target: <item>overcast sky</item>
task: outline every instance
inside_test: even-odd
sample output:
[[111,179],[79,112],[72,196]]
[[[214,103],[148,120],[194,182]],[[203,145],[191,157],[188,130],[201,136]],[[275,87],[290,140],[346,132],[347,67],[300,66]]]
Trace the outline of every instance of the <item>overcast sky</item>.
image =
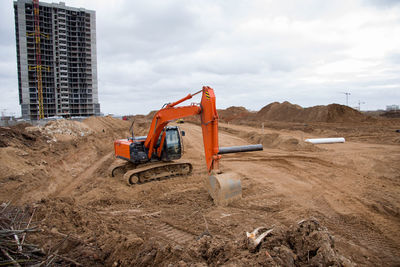
[[[310,0],[262,0],[258,1],[212,0],[156,0],[152,1],[96,0],[66,0],[66,5],[95,10],[97,18],[98,85],[101,110],[106,114],[146,114],[152,110],[161,108],[162,104],[174,101],[207,85],[215,89],[218,109],[232,106],[244,106],[251,110],[257,110],[272,102],[289,101],[304,107],[334,103],[346,104],[346,96],[341,92],[350,92],[349,105],[355,107],[359,101],[366,103],[361,105],[362,110],[382,109],[391,104],[400,104],[400,0],[338,0],[332,1]],[[7,114],[21,115],[18,99],[15,34],[12,0],[0,0],[0,111],[6,109]],[[199,102],[198,97],[191,102]]]

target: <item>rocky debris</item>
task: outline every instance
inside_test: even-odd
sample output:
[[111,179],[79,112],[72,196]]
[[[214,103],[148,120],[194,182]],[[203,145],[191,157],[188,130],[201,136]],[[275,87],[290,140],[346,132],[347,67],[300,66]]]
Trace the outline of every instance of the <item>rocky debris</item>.
[[43,135],[47,136],[53,141],[57,141],[57,137],[62,136],[78,137],[82,137],[91,134],[92,130],[88,126],[81,122],[69,120],[61,119],[62,120],[51,121],[43,126],[37,125],[39,126],[26,127],[26,131],[30,133],[35,132],[39,132]]
[[275,266],[354,266],[350,261],[339,254],[335,249],[335,245],[334,238],[326,228],[320,225],[320,224],[314,217],[306,220],[303,220],[296,225],[292,225],[289,229],[277,229],[264,239],[255,254],[265,256],[269,263]]

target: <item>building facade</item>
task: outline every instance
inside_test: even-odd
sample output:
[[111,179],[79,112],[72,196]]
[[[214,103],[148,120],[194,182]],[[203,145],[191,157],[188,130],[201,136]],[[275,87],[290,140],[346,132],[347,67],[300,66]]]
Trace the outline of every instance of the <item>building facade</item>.
[[386,111],[395,111],[400,110],[399,105],[387,105],[386,107]]
[[[44,117],[60,116],[67,117],[100,115],[100,106],[98,98],[96,39],[96,18],[95,11],[65,6],[65,3],[39,3],[40,46],[40,52],[39,56],[36,48],[39,47],[35,38],[35,26],[34,5],[32,0],[16,0],[14,4],[16,39],[19,97],[22,118],[34,120],[39,118],[38,68],[42,69],[41,73]],[[37,65],[37,57],[41,58],[41,66]]]

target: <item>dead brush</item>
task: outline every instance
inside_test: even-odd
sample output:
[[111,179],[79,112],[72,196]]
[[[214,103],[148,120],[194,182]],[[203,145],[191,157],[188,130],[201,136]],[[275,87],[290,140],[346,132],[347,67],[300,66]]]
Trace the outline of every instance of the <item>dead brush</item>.
[[[26,238],[29,233],[37,232],[41,231],[36,223],[32,222],[36,209],[28,206],[21,208],[13,206],[11,206],[9,202],[0,204],[0,266],[58,266],[65,265],[66,262],[80,267],[80,264],[72,260],[57,254],[60,243],[51,249],[49,253],[45,253],[38,245],[29,243]],[[65,241],[66,237],[61,243]]]
[[11,202],[0,204],[0,266],[8,266],[12,265],[16,266],[27,265],[33,265],[41,262],[45,256],[44,251],[37,246],[26,242],[26,234],[39,231],[38,227],[32,225],[32,219],[36,210],[28,207],[22,208],[18,208],[10,205]]

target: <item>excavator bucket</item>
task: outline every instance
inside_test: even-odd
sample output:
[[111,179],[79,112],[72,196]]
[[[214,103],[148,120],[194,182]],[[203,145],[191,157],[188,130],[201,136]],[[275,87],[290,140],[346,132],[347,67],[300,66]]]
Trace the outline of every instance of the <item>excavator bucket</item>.
[[215,204],[218,205],[225,206],[237,200],[242,198],[242,192],[241,181],[239,175],[232,172],[228,172],[226,173],[218,174],[214,173],[209,176],[206,182],[206,187]]

